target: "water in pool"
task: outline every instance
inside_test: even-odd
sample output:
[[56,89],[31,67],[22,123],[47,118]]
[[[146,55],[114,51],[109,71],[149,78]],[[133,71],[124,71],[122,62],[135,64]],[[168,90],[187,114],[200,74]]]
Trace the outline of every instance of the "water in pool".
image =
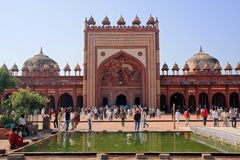
[[123,132],[114,132],[116,133],[108,132],[98,132],[86,133],[76,132],[74,133],[65,133],[59,134],[48,139],[42,141],[34,145],[25,148],[20,152],[146,152],[209,152],[240,152],[239,148],[234,148],[234,147],[207,140],[206,139],[188,132],[139,132],[137,133],[133,132],[129,133]]

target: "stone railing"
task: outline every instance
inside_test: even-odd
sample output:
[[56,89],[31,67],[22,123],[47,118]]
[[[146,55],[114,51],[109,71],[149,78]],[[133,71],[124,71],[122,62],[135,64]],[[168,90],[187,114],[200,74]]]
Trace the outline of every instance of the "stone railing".
[[224,132],[225,131],[220,131],[212,129],[206,127],[202,127],[190,126],[190,129],[194,132],[204,136],[207,136],[216,138],[222,141],[222,140],[235,145],[239,145],[240,143],[240,136],[236,134]]

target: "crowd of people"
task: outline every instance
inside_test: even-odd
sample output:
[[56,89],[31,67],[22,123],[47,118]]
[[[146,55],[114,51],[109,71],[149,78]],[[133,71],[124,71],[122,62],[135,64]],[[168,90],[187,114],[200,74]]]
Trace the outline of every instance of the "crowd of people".
[[[212,107],[208,112],[208,109],[206,107],[202,107],[201,109],[198,107],[197,107],[195,112],[197,120],[201,118],[202,116],[203,124],[205,127],[207,122],[208,117],[213,120],[214,124],[214,127],[219,127],[219,120],[221,120],[223,121],[223,125],[222,126],[226,127],[230,127],[230,121],[232,127],[236,128],[237,124],[237,119],[238,119],[240,115],[238,108],[234,107],[231,107],[229,111],[226,108],[224,111],[224,109],[220,107],[221,108],[214,106],[216,107]],[[185,121],[186,127],[189,123],[190,119],[190,113],[188,109],[186,109],[183,114]],[[177,109],[175,115],[176,121],[178,124],[181,116],[179,109]]]
[[[135,130],[138,131],[142,128],[148,127],[150,125],[146,122],[147,117],[152,118],[156,117],[160,118],[162,113],[159,108],[145,107],[134,105],[130,107],[122,106],[110,105],[112,106],[99,107],[83,108],[78,112],[74,111],[72,107],[62,107],[58,112],[55,110],[50,108],[46,112],[44,107],[42,111],[42,115],[48,114],[50,118],[53,117],[54,128],[62,129],[67,132],[69,129],[69,125],[71,122],[71,130],[74,130],[77,126],[80,120],[80,115],[82,119],[87,119],[88,125],[88,129],[92,131],[92,126],[93,120],[106,120],[111,121],[114,119],[120,119],[123,128],[125,126],[125,122],[127,118],[135,120]],[[236,127],[237,123],[237,119],[239,116],[239,110],[235,107],[230,108],[229,112],[218,107],[213,107],[209,110],[205,107],[197,107],[195,111],[197,121],[202,118],[204,127],[206,125],[208,118],[214,120],[214,127],[219,127],[219,120],[223,120],[223,126],[229,127],[231,121],[232,127]],[[190,116],[192,114],[189,109],[181,110],[177,107],[175,114],[176,122],[179,123],[182,113],[185,120],[186,127],[188,126],[191,119]]]
[[88,128],[91,132],[92,128],[92,124],[93,120],[106,120],[111,121],[114,119],[120,119],[122,127],[126,126],[125,125],[125,122],[127,118],[132,119],[134,119],[135,123],[135,131],[139,131],[140,128],[144,128],[149,126],[146,121],[147,115],[151,118],[156,117],[161,117],[161,114],[160,109],[147,108],[147,107],[144,108],[140,106],[135,106],[128,108],[124,106],[120,106],[120,107],[113,105],[112,106],[98,107],[86,108],[82,108],[80,112],[74,111],[72,107],[62,107],[58,112],[50,107],[46,111],[46,107],[43,107],[41,111],[42,117],[47,116],[51,119],[53,120],[54,128],[61,129],[63,129],[66,133],[69,129],[69,125],[71,122],[71,130],[74,130],[77,126],[80,120],[80,115],[82,119],[86,119],[88,123]]

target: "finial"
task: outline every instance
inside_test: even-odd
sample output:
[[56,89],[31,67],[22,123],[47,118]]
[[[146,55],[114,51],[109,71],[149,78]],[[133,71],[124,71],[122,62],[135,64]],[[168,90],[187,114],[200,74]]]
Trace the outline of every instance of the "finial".
[[203,52],[202,47],[201,45],[200,48],[200,52]]
[[40,54],[43,55],[43,50],[41,46],[40,50]]

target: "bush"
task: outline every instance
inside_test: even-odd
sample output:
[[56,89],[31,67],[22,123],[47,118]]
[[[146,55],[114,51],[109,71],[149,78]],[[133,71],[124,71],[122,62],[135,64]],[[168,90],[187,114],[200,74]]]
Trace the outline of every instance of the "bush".
[[19,89],[19,90],[14,92],[13,95],[10,96],[10,98],[4,101],[2,106],[3,110],[3,115],[0,120],[0,125],[4,126],[7,124],[17,124],[19,117],[23,114],[25,114],[27,119],[27,116],[30,114],[31,110],[36,109],[38,105],[39,106],[46,104],[47,100],[46,98],[39,94],[30,90],[31,89]]

